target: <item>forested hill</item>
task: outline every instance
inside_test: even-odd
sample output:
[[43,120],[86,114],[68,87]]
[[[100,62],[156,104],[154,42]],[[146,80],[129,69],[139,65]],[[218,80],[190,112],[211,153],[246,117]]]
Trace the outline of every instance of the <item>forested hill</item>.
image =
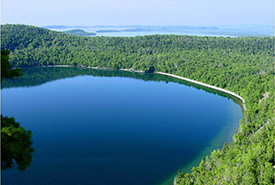
[[113,69],[130,68],[137,70],[166,72],[196,80],[230,90],[240,95],[245,99],[247,109],[242,120],[237,134],[233,136],[233,142],[228,145],[224,145],[223,149],[217,149],[210,155],[202,160],[199,166],[194,168],[190,174],[179,173],[177,183],[180,184],[274,184],[274,178],[274,103],[274,37],[247,37],[237,38],[160,35],[137,37],[82,37],[70,35],[32,26],[18,25],[1,25],[2,41],[1,49],[10,49],[10,61],[13,66],[67,65],[113,68]]

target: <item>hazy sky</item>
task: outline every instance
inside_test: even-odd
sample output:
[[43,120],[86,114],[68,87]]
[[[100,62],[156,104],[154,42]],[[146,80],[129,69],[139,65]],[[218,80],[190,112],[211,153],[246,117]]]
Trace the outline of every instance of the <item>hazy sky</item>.
[[19,23],[39,26],[52,25],[81,25],[85,26],[102,25],[228,25],[251,24],[259,24],[274,25],[274,0],[72,0],[1,0],[1,23]]

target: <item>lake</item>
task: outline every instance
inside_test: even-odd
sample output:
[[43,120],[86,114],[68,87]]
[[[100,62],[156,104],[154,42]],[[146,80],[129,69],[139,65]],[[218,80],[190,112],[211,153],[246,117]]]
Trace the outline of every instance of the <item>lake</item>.
[[129,72],[96,70],[90,69],[51,67],[45,68],[23,68],[23,77],[2,81],[2,115],[13,117],[27,130],[31,130],[34,150],[32,162],[26,170],[22,171],[13,168],[2,171],[2,185],[38,185],[54,184],[58,185],[79,184],[87,184],[100,185],[104,184],[121,185],[152,185],[165,183],[169,184],[179,169],[189,172],[192,165],[197,165],[202,157],[210,153],[213,149],[221,148],[224,142],[230,142],[239,125],[239,121],[242,117],[242,111],[237,99],[223,93],[186,82],[171,77],[155,74],[145,74]]

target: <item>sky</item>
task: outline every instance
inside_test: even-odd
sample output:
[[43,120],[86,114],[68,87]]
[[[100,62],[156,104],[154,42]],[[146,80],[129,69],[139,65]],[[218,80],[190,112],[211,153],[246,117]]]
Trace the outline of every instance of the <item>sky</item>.
[[16,23],[40,26],[52,25],[83,26],[110,25],[116,26],[123,25],[184,25],[203,26],[226,25],[246,25],[250,24],[257,25],[274,25],[274,0],[1,0],[1,24],[12,23]]

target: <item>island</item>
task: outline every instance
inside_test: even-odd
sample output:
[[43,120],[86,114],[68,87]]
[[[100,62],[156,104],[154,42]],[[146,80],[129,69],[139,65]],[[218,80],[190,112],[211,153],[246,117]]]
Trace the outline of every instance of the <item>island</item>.
[[96,33],[86,32],[84,30],[80,29],[72,29],[74,30],[64,31],[62,32],[73,35],[82,36],[96,36],[97,34]]

